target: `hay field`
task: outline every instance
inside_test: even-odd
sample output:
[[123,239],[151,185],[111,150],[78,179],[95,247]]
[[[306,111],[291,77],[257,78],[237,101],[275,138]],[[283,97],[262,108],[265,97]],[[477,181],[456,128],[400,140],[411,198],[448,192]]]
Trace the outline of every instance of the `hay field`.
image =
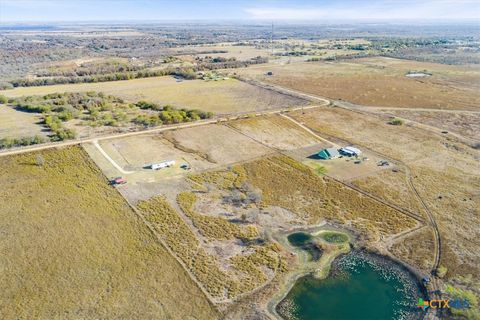
[[29,137],[37,135],[47,136],[42,130],[42,126],[36,123],[41,122],[41,117],[35,114],[18,111],[10,107],[5,106],[0,104],[0,139],[8,137],[11,138],[16,138]]
[[269,146],[275,148],[282,150],[288,150],[300,148],[319,143],[319,140],[312,135],[288,120],[278,115],[271,115],[238,120],[229,123],[229,125],[235,128],[248,136]]
[[[368,148],[404,162],[410,168],[414,184],[434,215],[439,226],[443,246],[440,264],[446,266],[450,271],[446,276],[451,277],[458,275],[472,274],[477,279],[480,274],[480,256],[478,252],[478,238],[480,237],[479,218],[480,199],[478,195],[480,188],[480,174],[478,167],[479,151],[467,146],[453,141],[447,136],[438,136],[413,127],[388,125],[383,118],[373,117],[338,108],[318,108],[304,113],[294,112],[289,114],[320,134],[334,135],[359,146]],[[384,188],[390,188],[391,184],[387,180],[384,184]]]
[[[0,208],[0,229],[2,233],[0,248],[2,255],[0,273],[0,313],[3,319],[186,319],[192,318],[211,319],[219,316],[199,289],[178,263],[164,248],[118,193],[108,185],[100,172],[79,147],[67,148],[0,158],[0,199],[7,199]],[[35,159],[40,154],[45,160],[44,166],[35,166]]]
[[225,165],[241,161],[250,160],[272,152],[270,149],[224,125],[213,124],[209,125],[189,128],[167,132],[163,135],[173,143],[176,147],[189,152],[195,153],[210,162]]
[[[236,72],[243,76],[326,97],[335,100],[344,100],[357,104],[369,106],[378,106],[412,108],[456,109],[477,110],[480,103],[480,68],[476,66],[452,66],[387,58],[363,58],[359,59],[335,62],[314,62],[295,63],[280,65],[263,65],[242,69]],[[413,70],[425,70],[434,76],[423,78],[409,78],[404,75]],[[266,71],[272,71],[274,76],[265,76]]]
[[59,92],[80,92],[93,91],[102,92],[120,97],[130,102],[135,102],[143,100],[160,104],[168,104],[178,107],[186,107],[219,113],[246,112],[278,108],[283,108],[306,104],[304,100],[277,93],[241,82],[234,79],[215,81],[193,80],[178,82],[172,77],[166,76],[130,80],[96,83],[59,85],[35,87],[25,87],[2,91],[0,93],[8,97],[15,97],[27,95],[38,95]]

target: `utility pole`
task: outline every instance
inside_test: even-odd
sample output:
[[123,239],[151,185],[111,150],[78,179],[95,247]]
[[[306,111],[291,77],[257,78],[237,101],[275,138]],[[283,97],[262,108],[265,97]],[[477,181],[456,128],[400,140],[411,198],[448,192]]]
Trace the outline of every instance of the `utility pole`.
[[271,36],[271,55],[273,56],[274,51],[273,42],[274,26],[273,22],[272,20]]

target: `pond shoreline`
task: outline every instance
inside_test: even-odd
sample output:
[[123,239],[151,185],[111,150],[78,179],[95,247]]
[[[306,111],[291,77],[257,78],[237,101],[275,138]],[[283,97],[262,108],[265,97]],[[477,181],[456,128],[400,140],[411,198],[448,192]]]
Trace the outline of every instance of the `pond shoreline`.
[[286,297],[297,281],[299,279],[309,274],[315,274],[315,277],[321,279],[328,276],[331,265],[336,258],[342,254],[347,254],[351,248],[349,243],[345,243],[345,247],[327,255],[322,254],[319,261],[308,261],[308,253],[297,247],[296,247],[289,243],[287,239],[288,235],[301,232],[308,233],[314,238],[319,236],[323,233],[328,232],[333,232],[342,234],[347,236],[349,241],[354,237],[347,232],[331,226],[324,225],[319,227],[304,228],[300,228],[281,233],[276,236],[277,240],[299,257],[300,262],[299,267],[289,273],[285,278],[285,280],[280,289],[268,302],[266,310],[269,315],[275,319],[284,320],[278,313],[276,309],[278,304]]
[[[402,261],[390,255],[382,253],[376,250],[362,246],[355,248],[351,242],[354,238],[349,231],[342,230],[328,225],[324,225],[320,227],[308,228],[301,228],[278,234],[277,239],[299,258],[299,266],[286,275],[284,282],[268,302],[266,308],[268,315],[275,319],[284,320],[277,311],[277,307],[286,297],[300,278],[311,275],[318,279],[324,279],[329,277],[331,267],[336,259],[352,252],[363,252],[372,257],[377,261],[384,261],[395,265],[411,279],[421,294],[428,299],[428,291],[422,283],[422,273],[407,265]],[[302,252],[300,248],[292,246],[287,239],[288,235],[300,232],[308,233],[314,238],[321,236],[323,233],[332,232],[346,235],[348,238],[348,250],[340,249],[327,257],[321,257],[316,267],[308,260],[306,252]]]

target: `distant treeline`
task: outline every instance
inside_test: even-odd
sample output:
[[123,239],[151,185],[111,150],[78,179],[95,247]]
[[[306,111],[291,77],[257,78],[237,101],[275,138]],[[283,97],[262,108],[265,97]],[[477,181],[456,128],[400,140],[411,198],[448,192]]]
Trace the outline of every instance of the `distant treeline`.
[[201,59],[195,67],[181,68],[167,68],[159,70],[154,70],[146,69],[135,71],[129,71],[101,74],[95,74],[80,76],[76,75],[70,76],[62,76],[46,77],[29,79],[25,78],[12,80],[7,82],[0,82],[0,90],[18,87],[43,86],[62,84],[91,83],[115,81],[154,77],[172,75],[181,77],[188,80],[196,79],[198,70],[199,71],[234,68],[246,67],[250,65],[264,63],[268,62],[268,58],[259,56],[245,61],[238,61],[235,59],[227,59],[219,57],[208,59]]
[[86,83],[92,83],[114,81],[153,77],[171,75],[181,76],[187,79],[195,79],[196,75],[194,69],[164,69],[162,70],[146,70],[131,72],[121,72],[106,74],[99,74],[88,76],[57,77],[30,79],[18,79],[10,81],[7,83],[2,83],[3,89],[7,89],[15,87],[46,86],[50,85],[63,84]]

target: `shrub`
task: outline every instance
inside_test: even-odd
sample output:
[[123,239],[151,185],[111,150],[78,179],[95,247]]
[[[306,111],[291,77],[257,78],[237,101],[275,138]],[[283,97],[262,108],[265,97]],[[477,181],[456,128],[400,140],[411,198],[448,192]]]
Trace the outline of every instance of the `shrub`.
[[403,125],[404,123],[405,122],[401,119],[396,118],[392,119],[390,122],[389,120],[389,124],[394,125]]
[[0,149],[5,149],[14,147],[25,146],[33,145],[43,143],[45,142],[45,140],[42,136],[36,135],[37,136],[29,137],[25,137],[17,139],[18,138],[4,138],[0,139]]

